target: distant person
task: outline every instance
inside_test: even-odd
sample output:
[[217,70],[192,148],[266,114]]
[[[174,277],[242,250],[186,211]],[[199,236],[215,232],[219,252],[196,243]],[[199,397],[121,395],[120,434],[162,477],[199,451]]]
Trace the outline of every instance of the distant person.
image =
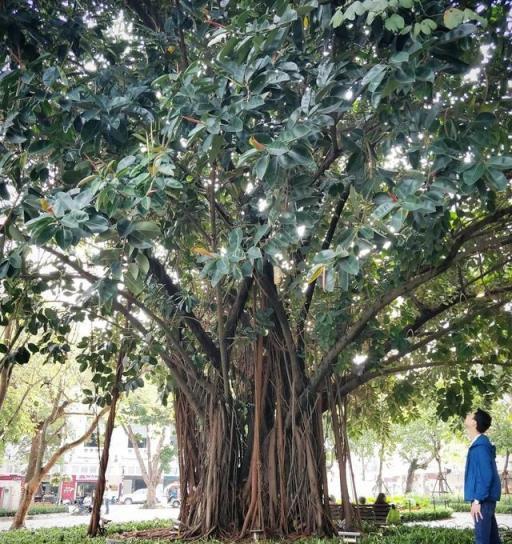
[[103,497],[105,509],[105,515],[109,515],[110,497],[110,487],[111,487],[108,483],[105,488]]
[[390,510],[391,506],[387,501],[385,493],[379,493],[376,498],[374,504],[372,505],[376,520],[382,522],[387,521],[387,517]]
[[358,503],[361,505],[365,505],[367,501],[366,497],[362,497],[364,496],[358,498]]
[[383,493],[379,493],[377,496],[374,504],[382,504],[380,505],[388,504],[386,497],[387,496]]
[[398,510],[394,504],[392,504],[388,513],[386,519],[386,523],[390,525],[399,525],[401,522],[400,514]]
[[501,484],[496,464],[496,449],[484,433],[490,428],[492,419],[489,413],[479,409],[467,415],[464,422],[468,436],[471,440],[466,462],[464,485],[464,500],[471,503],[471,514],[474,520],[475,528],[475,544],[501,544],[495,515],[496,503],[501,497]]

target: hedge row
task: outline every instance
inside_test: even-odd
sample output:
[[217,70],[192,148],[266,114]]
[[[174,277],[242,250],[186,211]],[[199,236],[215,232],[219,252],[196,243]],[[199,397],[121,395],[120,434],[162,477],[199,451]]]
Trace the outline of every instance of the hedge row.
[[[460,501],[461,502],[450,501],[449,505],[452,510],[456,512],[470,512],[470,507],[469,503],[464,502]],[[512,514],[512,503],[508,502],[498,502],[496,506],[496,513],[507,514]]]
[[[27,529],[15,531],[0,532],[0,542],[3,544],[106,544],[106,537],[99,537],[92,539],[86,536],[87,526],[83,525],[69,528],[62,528],[40,529],[33,530]],[[108,535],[124,532],[154,528],[165,527],[169,525],[169,520],[155,520],[155,521],[113,524],[108,527]],[[155,544],[155,541],[137,540],[137,544]]]
[[[369,536],[364,540],[364,544],[474,544],[474,536],[472,530],[467,530],[431,528],[420,526],[414,527],[403,527],[387,530],[385,534],[374,534]],[[503,542],[503,544],[512,544],[512,535],[508,535]]]
[[447,519],[451,518],[453,511],[452,509],[442,508],[436,508],[435,510],[431,508],[424,508],[424,509],[409,511],[405,510],[400,512],[402,522],[430,521],[440,520]]
[[[31,507],[29,511],[29,515],[37,515],[68,512],[68,507],[64,505],[44,504],[36,504]],[[0,508],[0,517],[10,517],[15,516],[16,510],[12,510]]]

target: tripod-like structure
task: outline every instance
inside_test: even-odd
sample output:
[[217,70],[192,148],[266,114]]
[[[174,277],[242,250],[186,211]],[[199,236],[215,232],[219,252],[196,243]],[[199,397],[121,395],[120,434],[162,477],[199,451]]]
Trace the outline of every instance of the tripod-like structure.
[[437,494],[439,495],[443,494],[452,493],[452,491],[448,483],[447,478],[448,471],[444,472],[440,471],[437,476],[432,493],[433,495]]

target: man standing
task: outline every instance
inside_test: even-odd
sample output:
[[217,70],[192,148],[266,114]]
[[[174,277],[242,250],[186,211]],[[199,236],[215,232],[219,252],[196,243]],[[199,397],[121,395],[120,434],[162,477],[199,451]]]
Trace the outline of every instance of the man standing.
[[495,460],[497,450],[484,433],[490,428],[492,419],[489,413],[479,409],[475,412],[468,414],[465,419],[465,425],[468,436],[472,440],[468,453],[465,471],[464,494],[464,500],[471,503],[471,512],[475,525],[475,544],[501,544],[495,515],[496,503],[501,498],[501,484]]

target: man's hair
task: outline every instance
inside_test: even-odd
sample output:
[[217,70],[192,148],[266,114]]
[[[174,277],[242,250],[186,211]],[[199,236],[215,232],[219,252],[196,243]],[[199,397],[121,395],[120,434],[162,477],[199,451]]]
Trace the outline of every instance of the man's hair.
[[487,412],[478,408],[473,416],[477,424],[477,430],[481,433],[485,433],[489,429],[491,425],[492,419],[491,415]]

